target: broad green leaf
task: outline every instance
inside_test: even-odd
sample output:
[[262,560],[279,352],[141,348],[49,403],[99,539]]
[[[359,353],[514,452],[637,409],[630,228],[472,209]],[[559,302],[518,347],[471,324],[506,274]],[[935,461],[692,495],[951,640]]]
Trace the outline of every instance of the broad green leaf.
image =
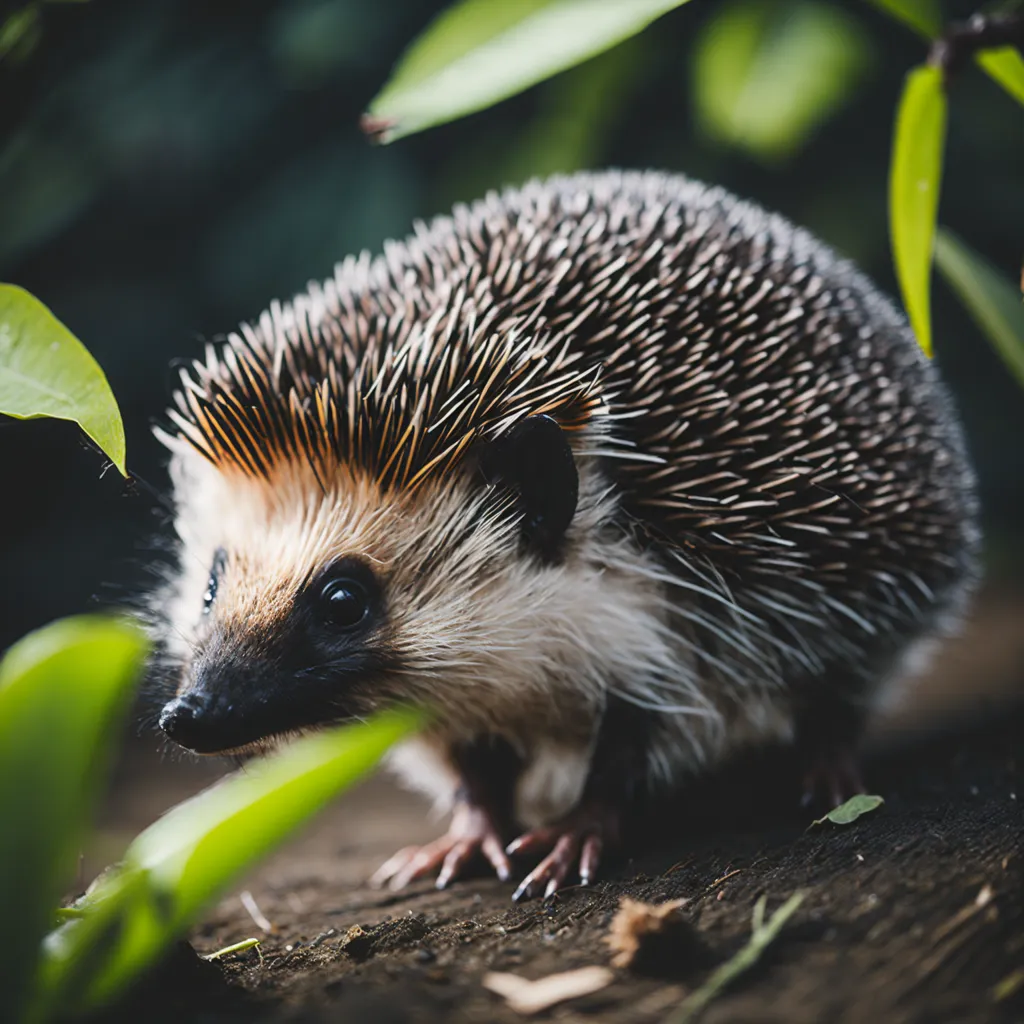
[[699,38],[692,66],[697,117],[709,135],[770,160],[781,160],[794,153],[819,124],[828,119],[851,95],[867,64],[870,46],[858,24],[838,6],[801,0],[779,7],[756,0],[736,0],[716,8],[717,14],[706,25]]
[[479,111],[606,50],[637,33],[660,16],[681,5],[687,0],[519,0],[461,0],[438,17],[404,54],[385,87],[372,102],[364,121],[364,128],[385,142]]
[[947,107],[941,71],[933,66],[921,66],[908,74],[897,111],[889,183],[889,210],[891,242],[898,281],[911,325],[923,350],[930,355],[932,350],[930,311],[930,276],[933,243],[938,205],[947,117]]
[[0,413],[22,419],[49,417],[75,421],[107,455],[122,474],[126,476],[124,428],[116,402],[103,372],[84,346],[40,301],[24,290],[14,285],[0,284]]
[[116,995],[196,921],[200,913],[236,878],[337,795],[371,770],[390,746],[420,724],[421,717],[411,712],[390,712],[357,726],[349,726],[301,739],[175,807],[134,840],[118,870],[100,879],[77,906],[86,913],[66,922],[46,939],[44,984],[52,991],[76,994],[76,1006],[96,1006]]
[[876,795],[858,794],[832,810],[821,818],[815,820],[812,825],[822,825],[827,821],[840,825],[850,824],[864,814],[873,811],[884,803],[884,798]]
[[147,645],[138,630],[124,622],[103,618],[82,617],[58,621],[23,638],[0,662],[0,925],[5,940],[0,945],[0,998],[11,1020],[18,1020],[28,999],[43,936],[53,924],[55,907],[72,881],[80,847],[114,746],[114,731],[128,703]]
[[1016,377],[1024,386],[1024,306],[1017,288],[981,256],[946,229],[940,229],[936,240],[935,255],[938,268]]
[[941,30],[942,16],[938,0],[869,0],[872,4],[889,14],[926,38],[931,39],[937,36]]
[[988,75],[1002,86],[1004,90],[1024,105],[1024,58],[1014,46],[981,51],[975,59]]

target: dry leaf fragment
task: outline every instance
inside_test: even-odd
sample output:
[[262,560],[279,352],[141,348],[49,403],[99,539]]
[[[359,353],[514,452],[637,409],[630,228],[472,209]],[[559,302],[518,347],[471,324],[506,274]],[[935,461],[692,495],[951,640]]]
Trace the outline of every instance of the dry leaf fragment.
[[483,979],[484,987],[505,999],[511,1009],[523,1015],[531,1015],[542,1011],[562,1002],[597,992],[610,984],[614,976],[608,968],[597,966],[590,966],[532,981],[515,974],[500,972],[489,972]]
[[649,904],[624,897],[613,920],[606,940],[613,952],[612,964],[616,967],[647,971],[666,958],[660,954],[671,951],[671,960],[680,960],[680,950],[692,945],[694,937],[690,926],[678,911],[687,900],[679,899],[658,904]]

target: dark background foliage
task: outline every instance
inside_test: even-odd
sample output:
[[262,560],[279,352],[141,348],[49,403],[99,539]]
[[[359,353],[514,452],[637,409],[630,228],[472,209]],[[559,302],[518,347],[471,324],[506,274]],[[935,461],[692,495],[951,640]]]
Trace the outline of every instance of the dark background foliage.
[[[36,293],[84,341],[105,369],[124,413],[132,482],[125,483],[68,423],[0,421],[0,477],[4,484],[0,529],[0,646],[56,616],[86,609],[92,600],[116,601],[144,587],[154,539],[167,535],[167,514],[150,491],[165,492],[164,455],[148,429],[161,414],[175,378],[173,363],[316,278],[326,277],[340,257],[406,232],[413,218],[443,213],[452,203],[539,172],[612,165],[671,169],[720,184],[787,215],[862,264],[888,293],[895,293],[887,240],[886,177],[894,107],[905,71],[923,59],[924,44],[867,4],[842,5],[867,34],[872,60],[855,97],[784,163],[764,164],[708,140],[698,128],[692,107],[691,54],[715,3],[692,3],[661,20],[641,37],[496,108],[384,148],[371,146],[358,131],[359,116],[408,42],[447,4],[436,0],[249,0],[96,2],[42,6],[41,36],[32,51],[0,66],[0,276]],[[973,68],[955,82],[940,219],[1010,275],[1019,272],[1024,216],[1024,119],[1013,101]],[[1014,383],[944,286],[936,285],[936,355],[961,407],[982,481],[991,575],[1013,576],[1024,545],[1018,510],[1024,500],[1024,401]],[[949,16],[970,14],[970,5],[948,4]]]

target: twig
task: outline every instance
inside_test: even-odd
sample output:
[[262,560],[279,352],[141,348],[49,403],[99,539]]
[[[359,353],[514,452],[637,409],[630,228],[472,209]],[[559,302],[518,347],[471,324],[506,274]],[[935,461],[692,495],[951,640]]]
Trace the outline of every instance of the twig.
[[928,59],[929,64],[942,70],[944,79],[948,83],[964,66],[970,58],[980,50],[1009,46],[1024,48],[1024,14],[978,14],[972,16],[968,21],[950,24],[943,34],[933,42]]
[[708,1004],[738,977],[755,965],[769,944],[776,938],[783,927],[803,901],[804,893],[797,891],[764,923],[766,896],[762,896],[755,905],[752,918],[752,933],[749,942],[728,961],[719,967],[704,984],[690,995],[673,1014],[666,1019],[665,1024],[687,1024],[698,1016]]
[[712,890],[725,881],[741,872],[744,869],[740,868],[728,872],[711,883],[706,891]]

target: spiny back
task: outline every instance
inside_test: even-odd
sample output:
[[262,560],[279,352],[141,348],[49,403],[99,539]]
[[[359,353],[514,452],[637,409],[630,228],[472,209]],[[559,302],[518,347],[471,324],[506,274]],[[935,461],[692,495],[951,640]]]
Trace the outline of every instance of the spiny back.
[[476,441],[496,437],[520,418],[544,411],[573,431],[591,424],[628,521],[653,544],[709,561],[722,582],[799,610],[809,588],[831,607],[854,618],[865,599],[910,613],[972,569],[975,544],[973,481],[948,398],[901,316],[857,271],[801,230],[720,190],[663,174],[608,172],[550,179],[458,208],[372,261],[365,254],[340,265],[333,280],[267,312],[186,374],[172,415],[184,438],[214,463],[265,477],[279,459],[307,459],[322,477],[339,463],[358,465],[388,488],[411,488],[453,472]]

